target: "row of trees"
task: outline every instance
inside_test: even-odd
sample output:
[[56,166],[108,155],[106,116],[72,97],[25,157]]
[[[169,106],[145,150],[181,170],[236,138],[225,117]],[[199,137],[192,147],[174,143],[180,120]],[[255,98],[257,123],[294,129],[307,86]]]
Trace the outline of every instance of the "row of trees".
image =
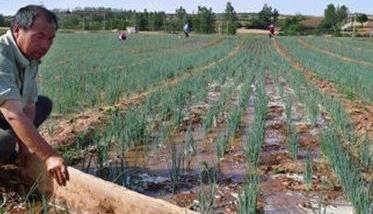
[[0,15],[0,26],[5,26],[6,25],[4,16],[1,14]]
[[[225,11],[221,14],[215,14],[212,9],[204,6],[198,6],[197,14],[188,14],[186,10],[182,7],[176,9],[174,14],[167,14],[164,12],[149,12],[146,10],[140,12],[133,10],[116,9],[100,7],[96,7],[76,8],[72,10],[64,10],[57,9],[53,10],[57,15],[59,19],[59,26],[63,29],[101,30],[124,29],[129,26],[135,27],[141,31],[163,31],[174,32],[181,31],[187,22],[196,33],[212,33],[216,32],[230,34],[235,34],[238,27],[240,27],[238,16],[231,2],[227,2]],[[263,8],[253,20],[251,25],[245,27],[260,28],[265,29],[271,23],[276,23],[279,15],[278,10],[273,9],[265,4]],[[11,23],[4,21],[4,17],[0,15],[0,26],[9,26]]]
[[149,12],[146,10],[139,12],[132,10],[120,10],[108,8],[76,8],[72,11],[68,10],[54,10],[58,17],[59,17],[60,27],[66,29],[100,30],[123,29],[129,26],[133,26],[140,30],[144,30],[156,31],[163,30],[171,32],[181,31],[186,23],[188,23],[196,33],[213,33],[220,29],[220,32],[230,34],[235,34],[238,23],[237,13],[231,3],[228,1],[225,13],[216,15],[218,14],[213,13],[212,8],[208,8],[204,6],[199,6],[196,14],[188,14],[186,10],[182,7],[176,9],[175,14],[167,14],[164,12]]
[[72,11],[66,10],[53,10],[57,15],[59,19],[60,28],[69,29],[98,30],[124,29],[128,26],[135,26],[139,29],[144,30],[160,30],[165,28],[166,13],[162,12],[149,12],[145,9],[144,12],[138,12],[131,10],[117,10],[109,8],[76,8]]
[[335,7],[334,4],[329,4],[325,10],[324,11],[324,18],[319,27],[325,31],[330,31],[335,32],[339,31],[339,30],[341,26],[346,20],[348,16],[348,8],[344,5]]
[[[324,18],[321,24],[321,27],[328,29],[333,29],[337,28],[342,24],[346,23],[348,21],[347,19],[349,15],[349,11],[347,7],[344,5],[335,7],[333,4],[329,4],[325,10],[324,11]],[[366,14],[358,13],[354,13],[356,14],[352,14],[353,19],[351,19],[351,21],[353,20],[357,22],[363,23],[367,21],[368,21],[368,17]],[[355,19],[356,16],[356,21]]]
[[[230,34],[235,34],[238,27],[245,26],[246,28],[265,29],[272,23],[281,28],[282,32],[288,35],[333,33],[338,34],[341,28],[348,20],[350,14],[348,9],[345,5],[337,6],[333,4],[329,4],[324,11],[324,17],[319,26],[307,26],[302,23],[307,18],[301,15],[290,16],[279,20],[280,15],[278,10],[265,4],[260,12],[256,14],[240,14],[241,24],[235,9],[229,1],[223,14],[215,14],[212,9],[204,6],[198,6],[196,14],[188,14],[186,10],[182,7],[177,8],[174,14],[167,14],[164,12],[149,12],[145,10],[141,12],[130,10],[115,9],[99,7],[76,8],[72,11],[68,10],[53,10],[58,15],[61,28],[68,29],[99,30],[124,29],[129,26],[133,26],[142,31],[162,31],[175,32],[182,31],[184,25],[187,23],[191,26],[193,31],[199,33],[212,33],[216,32]],[[354,14],[353,18],[348,21],[354,20],[362,23],[368,20],[367,14]],[[4,18],[0,13],[0,26],[10,26],[9,17]]]

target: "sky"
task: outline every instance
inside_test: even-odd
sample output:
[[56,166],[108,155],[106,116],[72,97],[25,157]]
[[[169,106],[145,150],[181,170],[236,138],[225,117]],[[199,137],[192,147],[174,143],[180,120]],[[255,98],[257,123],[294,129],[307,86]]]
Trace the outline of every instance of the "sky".
[[[196,12],[199,5],[204,6],[211,7],[214,12],[223,12],[225,8],[227,1],[221,0],[0,0],[0,14],[7,15],[14,15],[19,8],[28,4],[42,4],[49,9],[72,9],[76,7],[105,7],[129,9],[133,9],[139,11],[146,9],[149,11],[164,11],[170,13],[175,12],[175,9],[182,6],[190,13]],[[259,12],[265,3],[279,10],[281,14],[297,14],[321,16],[324,10],[329,3],[333,3],[335,5],[345,5],[349,8],[350,12],[360,12],[368,14],[373,14],[373,0],[292,0],[230,0],[230,1],[237,12]]]

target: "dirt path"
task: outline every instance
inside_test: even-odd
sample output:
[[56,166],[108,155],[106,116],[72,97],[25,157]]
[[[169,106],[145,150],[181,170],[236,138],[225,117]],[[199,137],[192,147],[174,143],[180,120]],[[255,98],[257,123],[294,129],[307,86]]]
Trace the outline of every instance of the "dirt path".
[[367,131],[370,139],[373,139],[373,104],[364,104],[361,100],[357,98],[353,100],[348,99],[346,95],[342,93],[340,93],[332,82],[324,80],[320,78],[312,71],[306,68],[296,60],[296,58],[286,51],[280,44],[277,40],[273,40],[273,44],[279,54],[283,57],[291,64],[293,68],[304,73],[305,77],[311,81],[314,85],[318,86],[321,92],[331,97],[340,101],[344,108],[350,120],[354,126],[358,135],[363,136]]
[[42,131],[43,135],[48,142],[57,147],[64,146],[75,143],[74,140],[77,136],[89,132],[89,128],[105,123],[108,115],[107,112],[114,109],[124,110],[131,106],[141,103],[146,97],[155,92],[173,86],[182,80],[205,71],[222,62],[238,54],[243,46],[243,42],[241,40],[238,45],[226,56],[209,64],[206,65],[181,74],[175,77],[165,80],[156,86],[149,88],[149,90],[133,95],[128,98],[122,98],[115,106],[103,107],[96,109],[90,109],[77,115],[67,116],[67,119],[63,118],[52,118],[54,130],[50,135],[46,126]]
[[373,63],[361,60],[358,60],[354,59],[344,56],[328,51],[330,50],[320,48],[312,45],[313,44],[308,43],[303,39],[302,38],[298,38],[297,41],[306,48],[312,49],[317,51],[328,55],[343,61],[357,64],[373,67]]

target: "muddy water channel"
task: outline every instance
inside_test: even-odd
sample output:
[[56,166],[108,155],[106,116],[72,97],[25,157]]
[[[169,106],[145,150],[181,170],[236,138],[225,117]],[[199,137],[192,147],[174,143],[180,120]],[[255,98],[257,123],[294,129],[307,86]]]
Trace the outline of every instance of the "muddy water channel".
[[[212,84],[204,103],[199,103],[191,106],[184,120],[187,125],[183,125],[167,139],[166,143],[149,146],[138,146],[125,152],[124,159],[119,158],[114,151],[110,152],[109,160],[100,168],[92,167],[97,165],[97,153],[95,149],[88,150],[88,154],[85,159],[79,162],[75,167],[93,175],[113,182],[149,196],[165,200],[183,207],[187,207],[194,210],[205,210],[200,203],[209,204],[213,199],[212,213],[238,213],[237,198],[246,175],[245,149],[244,145],[248,137],[248,129],[254,120],[254,111],[253,98],[249,98],[246,109],[241,118],[238,131],[234,138],[230,140],[229,146],[223,156],[218,159],[216,145],[222,133],[227,133],[228,111],[238,105],[239,91],[242,84],[236,86],[227,102],[226,107],[213,120],[213,126],[206,134],[202,124],[203,118],[210,106],[217,102],[221,96],[223,89],[232,85],[233,81],[227,81],[224,85]],[[192,139],[193,143],[186,143]]]
[[[261,197],[259,201],[264,213],[324,213],[352,213],[352,208],[343,195],[341,188],[336,179],[332,174],[327,162],[320,153],[319,144],[319,132],[326,127],[327,121],[323,115],[317,118],[316,124],[312,124],[306,113],[305,109],[297,100],[292,90],[283,80],[276,86],[273,80],[269,74],[266,78],[266,91],[269,101],[266,122],[265,142],[260,157],[261,185]],[[279,90],[280,86],[282,91],[280,96]],[[291,99],[291,102],[284,99]]]

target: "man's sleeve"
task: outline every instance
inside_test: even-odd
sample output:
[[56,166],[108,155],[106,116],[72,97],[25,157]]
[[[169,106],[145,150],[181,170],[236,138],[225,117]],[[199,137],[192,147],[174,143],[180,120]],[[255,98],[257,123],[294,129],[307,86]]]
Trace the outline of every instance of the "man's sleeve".
[[1,105],[7,100],[21,100],[21,96],[18,88],[16,82],[15,74],[14,70],[16,69],[15,64],[9,59],[9,55],[5,47],[0,45],[0,105]]
[[36,103],[38,100],[38,91],[37,84],[35,79],[33,79],[32,90],[32,95],[31,102],[32,102]]

